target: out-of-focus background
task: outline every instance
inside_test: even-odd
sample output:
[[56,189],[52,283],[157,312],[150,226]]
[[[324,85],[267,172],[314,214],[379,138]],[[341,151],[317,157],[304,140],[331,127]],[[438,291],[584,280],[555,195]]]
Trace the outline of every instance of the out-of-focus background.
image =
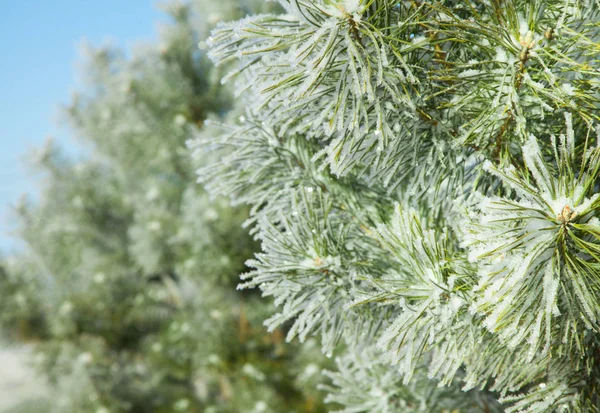
[[0,2],[0,84],[0,249],[6,251],[19,246],[19,240],[9,235],[12,226],[10,209],[24,193],[35,194],[36,181],[26,166],[28,150],[43,143],[47,137],[52,137],[64,145],[65,149],[74,152],[78,150],[71,131],[59,125],[59,105],[67,103],[73,90],[79,85],[78,59],[84,43],[99,45],[108,43],[127,48],[133,47],[135,43],[155,41],[157,23],[166,19],[153,0],[120,0],[91,1],[63,0],[56,2],[35,0],[31,1],[6,1]]
[[[166,18],[151,0],[130,0],[125,2],[117,0],[91,1],[66,0],[55,2],[36,0],[30,2],[10,1],[0,2],[0,55],[3,61],[0,65],[0,251],[5,254],[23,248],[21,241],[10,232],[15,229],[13,208],[22,196],[36,197],[39,176],[27,169],[27,156],[37,146],[42,145],[47,138],[51,137],[61,144],[67,152],[74,154],[84,149],[77,144],[72,132],[60,125],[59,105],[67,103],[73,90],[79,85],[77,67],[84,43],[97,44],[111,44],[130,48],[137,42],[150,42],[156,38],[156,23]],[[48,390],[44,379],[39,377],[28,364],[29,347],[6,348],[7,344],[0,342],[0,411],[8,409],[22,399],[35,395],[46,395]]]
[[[22,196],[36,197],[39,176],[27,168],[27,155],[50,137],[62,144],[66,151],[75,154],[82,150],[75,140],[72,132],[60,125],[59,105],[67,103],[73,90],[80,84],[77,68],[83,44],[111,44],[130,48],[137,42],[150,42],[156,38],[156,24],[165,17],[151,0],[133,0],[124,2],[116,0],[88,1],[67,0],[56,2],[37,0],[32,2],[8,1],[0,3],[0,53],[3,61],[0,65],[0,251],[4,254],[24,248],[20,239],[11,234],[15,227],[13,208]],[[38,377],[28,363],[29,347],[8,348],[0,346],[0,411],[33,394],[45,395],[47,391],[44,380]]]

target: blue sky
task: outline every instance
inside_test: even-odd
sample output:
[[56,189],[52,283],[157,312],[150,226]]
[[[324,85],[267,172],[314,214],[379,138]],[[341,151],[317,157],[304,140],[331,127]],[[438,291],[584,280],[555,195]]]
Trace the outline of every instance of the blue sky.
[[61,0],[57,1],[39,0],[28,1],[5,0],[0,3],[0,251],[7,251],[19,246],[8,234],[11,229],[10,206],[15,204],[22,193],[36,193],[36,180],[23,165],[27,151],[42,144],[50,136],[64,145],[73,147],[73,141],[68,131],[59,127],[57,123],[58,105],[68,103],[71,93],[77,87],[76,74],[79,46],[83,39],[94,45],[99,45],[107,42],[129,48],[137,42],[156,39],[156,26],[159,21],[164,21],[164,15],[151,0]]

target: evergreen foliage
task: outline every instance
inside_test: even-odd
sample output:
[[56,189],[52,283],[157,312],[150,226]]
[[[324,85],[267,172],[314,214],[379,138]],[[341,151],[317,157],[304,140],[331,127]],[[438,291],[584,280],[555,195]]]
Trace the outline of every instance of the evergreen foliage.
[[285,14],[260,14],[216,26],[205,44],[215,64],[234,68],[223,79],[236,82],[237,97],[249,107],[245,114],[222,125],[216,123],[189,144],[197,159],[206,159],[206,150],[216,161],[204,167],[198,162],[200,180],[212,194],[228,194],[234,203],[250,205],[252,231],[262,244],[241,287],[259,287],[265,295],[274,297],[280,311],[266,322],[272,330],[291,320],[288,339],[319,336],[325,354],[343,343],[337,373],[330,373],[329,399],[344,406],[343,412],[443,411],[596,412],[600,410],[599,334],[600,250],[598,155],[600,5],[595,0],[449,0],[419,1],[365,0],[279,0]]
[[284,328],[269,334],[260,326],[271,305],[252,292],[235,292],[235,286],[245,263],[258,246],[241,226],[248,213],[244,208],[232,209],[223,198],[212,202],[196,183],[185,141],[203,126],[206,116],[222,116],[233,107],[230,92],[221,86],[206,57],[197,53],[196,44],[213,20],[243,16],[247,7],[261,7],[257,4],[224,1],[165,5],[174,21],[162,29],[159,44],[136,49],[131,57],[111,48],[89,49],[86,68],[87,84],[85,92],[75,96],[65,115],[85,147],[80,160],[71,160],[52,142],[37,152],[34,162],[44,175],[43,190],[38,201],[25,201],[18,207],[19,235],[26,244],[24,252],[4,259],[0,268],[0,317],[2,334],[19,343],[27,343],[34,348],[34,363],[50,383],[52,395],[45,400],[29,400],[9,412],[105,413],[142,412],[318,412],[324,410],[316,385],[323,360],[317,346],[284,346]]

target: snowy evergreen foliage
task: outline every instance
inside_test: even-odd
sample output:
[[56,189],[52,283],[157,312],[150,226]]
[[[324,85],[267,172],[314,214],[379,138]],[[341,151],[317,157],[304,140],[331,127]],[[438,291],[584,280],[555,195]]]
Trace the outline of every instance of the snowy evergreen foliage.
[[402,380],[395,370],[387,368],[386,363],[376,362],[376,356],[369,352],[360,354],[352,352],[346,354],[337,360],[338,372],[325,371],[325,375],[330,378],[332,384],[322,386],[329,394],[326,401],[343,405],[343,409],[333,411],[337,413],[344,413],[367,412],[373,413],[416,412],[466,412],[499,411],[497,405],[491,397],[480,392],[472,391],[465,394],[461,391],[459,386],[455,385],[446,388],[438,389],[435,382],[427,378],[422,368],[407,386],[402,384]]
[[249,107],[243,115],[222,125],[216,122],[188,145],[199,160],[212,155],[214,162],[198,169],[199,179],[214,195],[228,194],[234,203],[251,205],[251,227],[262,246],[241,287],[259,287],[266,296],[273,296],[281,311],[266,321],[271,330],[291,319],[288,339],[320,336],[324,353],[331,353],[343,342],[338,373],[330,373],[329,400],[340,403],[346,412],[444,411],[569,412],[600,412],[600,250],[599,149],[600,4],[594,0],[468,0],[400,1],[384,0],[279,0],[285,14],[261,14],[217,25],[204,45],[215,64],[230,69],[223,82],[235,82],[238,99]]
[[324,361],[317,343],[300,348],[284,344],[285,327],[270,333],[261,325],[271,305],[252,291],[236,292],[235,287],[245,262],[258,247],[241,224],[248,216],[247,208],[232,209],[224,198],[212,201],[196,183],[185,141],[202,127],[207,115],[220,116],[232,108],[231,91],[221,86],[207,58],[197,53],[196,45],[208,22],[198,17],[208,3],[212,9],[211,19],[240,17],[246,13],[237,9],[238,1],[166,5],[174,21],[162,30],[159,43],[136,49],[130,57],[112,48],[88,49],[85,88],[66,109],[66,117],[85,146],[79,160],[70,159],[52,142],[35,153],[33,162],[45,175],[39,199],[23,202],[16,212],[20,222],[18,235],[27,245],[21,253],[3,259],[0,266],[0,332],[15,342],[33,348],[32,362],[50,384],[47,400],[26,400],[8,412],[63,413],[177,412],[234,413],[323,412],[324,406],[316,387]]

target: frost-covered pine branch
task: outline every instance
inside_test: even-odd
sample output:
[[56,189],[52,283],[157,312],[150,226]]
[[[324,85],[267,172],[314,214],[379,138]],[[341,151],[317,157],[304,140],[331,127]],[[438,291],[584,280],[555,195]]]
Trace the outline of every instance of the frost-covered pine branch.
[[[85,148],[75,160],[51,143],[29,158],[44,177],[38,197],[22,203],[15,212],[19,237],[26,246],[8,257],[0,257],[0,335],[16,345],[28,345],[28,360],[47,386],[47,392],[19,394],[10,388],[0,389],[0,411],[7,413],[241,413],[325,412],[322,396],[315,386],[321,380],[320,369],[329,365],[315,339],[308,338],[303,345],[285,345],[285,328],[268,332],[262,324],[272,305],[253,290],[235,291],[239,275],[248,268],[243,264],[259,246],[241,225],[248,216],[247,207],[231,208],[225,197],[210,201],[208,194],[194,182],[194,169],[184,142],[204,127],[207,116],[221,117],[235,106],[228,88],[220,84],[218,72],[195,46],[208,26],[214,26],[217,20],[245,16],[248,6],[275,9],[249,0],[195,1],[191,3],[171,2],[165,6],[172,18],[162,29],[157,42],[134,48],[131,54],[107,47],[87,49],[86,82],[67,109],[65,116]],[[4,398],[4,392],[13,392],[14,398]],[[207,5],[214,15],[205,15]]]
[[[279,303],[279,313],[268,320],[271,327],[292,319],[291,338],[319,334],[327,354],[343,342],[342,376],[332,373],[331,400],[341,401],[347,411],[393,411],[401,405],[347,376],[361,377],[360,357],[375,358],[378,368],[367,373],[410,401],[421,396],[428,377],[441,386],[461,386],[483,398],[494,397],[506,412],[598,411],[600,274],[597,124],[600,106],[597,53],[600,48],[599,4],[592,0],[393,1],[387,0],[279,0],[285,14],[260,14],[217,26],[206,42],[212,61],[228,70],[224,82],[234,82],[238,98],[249,106],[246,113],[212,129],[190,144],[197,157],[214,156],[215,163],[199,170],[199,179],[215,194],[228,194],[235,202],[252,205],[249,223],[263,249],[250,263],[255,269],[244,276],[244,287],[256,286]],[[459,407],[469,393],[456,393],[456,407],[430,407],[436,412]]]

